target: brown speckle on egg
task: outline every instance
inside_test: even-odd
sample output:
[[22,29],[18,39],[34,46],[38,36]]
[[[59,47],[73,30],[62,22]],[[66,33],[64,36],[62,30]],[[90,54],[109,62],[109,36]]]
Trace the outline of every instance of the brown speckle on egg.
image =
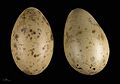
[[19,60],[21,59],[17,56],[16,59]]
[[18,41],[19,35],[17,33],[15,36],[16,41]]
[[93,30],[92,29],[92,33],[95,33],[97,31]]
[[[107,63],[109,53],[109,46],[105,34],[102,30],[102,29],[92,15],[88,12],[83,9],[79,8],[75,8],[77,9],[72,10],[69,14],[65,24],[64,35],[64,49],[66,58],[69,63],[73,69],[74,69],[80,73],[87,75],[93,75],[98,73],[104,68]],[[72,26],[72,30],[71,28]],[[107,52],[108,54],[106,54]],[[81,69],[78,69],[79,68]]]
[[95,68],[92,69],[95,70]]
[[39,54],[35,54],[34,57],[39,57]]

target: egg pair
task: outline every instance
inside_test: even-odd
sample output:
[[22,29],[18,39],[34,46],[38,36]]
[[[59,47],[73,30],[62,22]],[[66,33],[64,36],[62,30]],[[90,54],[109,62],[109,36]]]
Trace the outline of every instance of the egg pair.
[[[109,48],[108,41],[105,35],[105,34],[99,25],[93,17],[86,11],[82,9],[78,8],[77,8],[73,10],[72,10],[68,16],[67,19],[65,26],[64,33],[64,49],[66,58],[71,67],[72,67],[77,71],[80,73],[88,75],[93,75],[99,72],[104,68],[107,63],[109,56]],[[38,9],[33,7],[28,7],[30,8],[25,9],[19,16],[16,22],[12,31],[11,40],[11,49],[13,58],[18,68],[23,72],[29,75],[36,75],[42,73],[48,66],[52,58],[54,43],[53,35],[49,24],[47,20],[43,14]]]

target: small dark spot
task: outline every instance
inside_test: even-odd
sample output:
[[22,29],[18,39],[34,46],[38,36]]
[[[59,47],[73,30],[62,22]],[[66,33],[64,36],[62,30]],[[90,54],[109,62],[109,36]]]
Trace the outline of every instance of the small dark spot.
[[49,24],[47,20],[46,24],[49,26]]
[[82,50],[79,51],[82,52]]
[[90,69],[94,66],[91,64],[90,67]]
[[32,32],[32,29],[30,29],[30,32]]
[[53,40],[53,35],[51,33],[50,39]]
[[17,33],[15,36],[15,38],[18,42],[18,40],[19,37]]
[[31,51],[31,55],[35,54],[34,53],[34,48],[29,50]]
[[34,70],[37,71],[38,71],[38,69]]
[[18,60],[20,60],[20,58],[18,57],[15,58]]
[[37,33],[40,35],[42,33]]
[[40,54],[35,54],[34,57],[38,57],[39,55]]
[[35,52],[31,51],[31,55],[35,54],[33,53]]
[[36,37],[39,38],[39,35]]
[[80,66],[78,69],[82,69]]
[[95,70],[95,68],[92,69]]
[[44,59],[46,57],[44,54]]
[[25,14],[23,14],[22,19],[25,19],[25,17],[26,19]]
[[101,39],[104,40],[104,37],[102,33],[101,34]]
[[17,46],[15,42],[14,46],[17,50]]
[[86,46],[86,49],[88,49],[88,46]]
[[41,48],[44,50],[45,48],[46,47]]
[[95,33],[97,31],[93,30],[92,29],[92,33]]
[[30,37],[30,40],[32,40],[32,37]]
[[80,25],[78,28],[80,29]]
[[28,37],[30,37],[30,34],[28,34]]
[[34,34],[36,34],[35,30],[33,33]]
[[43,65],[42,69],[46,68],[44,67]]
[[79,65],[80,64],[77,64],[77,68]]

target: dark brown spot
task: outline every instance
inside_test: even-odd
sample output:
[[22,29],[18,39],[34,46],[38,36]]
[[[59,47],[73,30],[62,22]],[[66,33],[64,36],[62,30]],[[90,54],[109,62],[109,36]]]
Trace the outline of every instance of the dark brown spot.
[[32,37],[30,37],[30,40],[32,40]]
[[92,33],[95,33],[97,31],[93,30],[92,29]]
[[46,68],[44,67],[43,65],[42,69]]
[[41,48],[44,50],[45,48],[46,47]]
[[79,51],[82,52],[82,50]]
[[34,34],[36,34],[35,30],[33,33]]
[[38,71],[38,69],[34,70],[37,71]]
[[44,59],[46,57],[44,54]]
[[49,26],[49,24],[47,20],[46,24]]
[[30,49],[31,55],[35,54],[34,53],[34,48],[32,49]]
[[80,66],[78,69],[82,69]]
[[18,40],[19,37],[17,33],[15,36],[15,38],[18,42]]
[[39,38],[39,35],[36,37]]
[[77,68],[79,65],[80,64],[77,64]]
[[104,36],[101,32],[101,39],[104,40]]
[[90,69],[94,66],[91,64],[90,67]]
[[30,37],[30,34],[28,34],[28,37]]
[[35,54],[34,57],[38,57],[39,55],[40,54]]
[[18,60],[20,60],[20,58],[18,57],[15,58]]
[[95,70],[95,68],[92,69]]
[[30,29],[30,32],[32,32],[32,29]]

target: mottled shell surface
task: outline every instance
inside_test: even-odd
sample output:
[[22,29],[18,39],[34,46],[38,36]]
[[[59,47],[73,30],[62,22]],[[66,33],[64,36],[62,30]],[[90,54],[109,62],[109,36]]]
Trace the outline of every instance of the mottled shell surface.
[[72,10],[68,16],[67,19],[65,26],[64,33],[64,47],[65,55],[67,59],[67,60],[71,66],[72,67],[77,71],[80,73],[87,75],[93,75],[98,73],[102,70],[103,70],[106,65],[108,61],[109,55],[109,46],[107,38],[105,34],[102,29],[97,22],[92,16],[92,15],[83,9],[77,8],[73,10]]
[[13,58],[15,62],[15,63],[20,70],[29,75],[36,75],[42,72],[46,69],[50,62],[52,57],[53,51],[53,36],[50,25],[45,17],[42,13],[42,12],[38,10],[39,9],[32,7],[28,7],[30,8],[26,8],[19,16],[16,21],[12,31],[11,40],[11,50]]

